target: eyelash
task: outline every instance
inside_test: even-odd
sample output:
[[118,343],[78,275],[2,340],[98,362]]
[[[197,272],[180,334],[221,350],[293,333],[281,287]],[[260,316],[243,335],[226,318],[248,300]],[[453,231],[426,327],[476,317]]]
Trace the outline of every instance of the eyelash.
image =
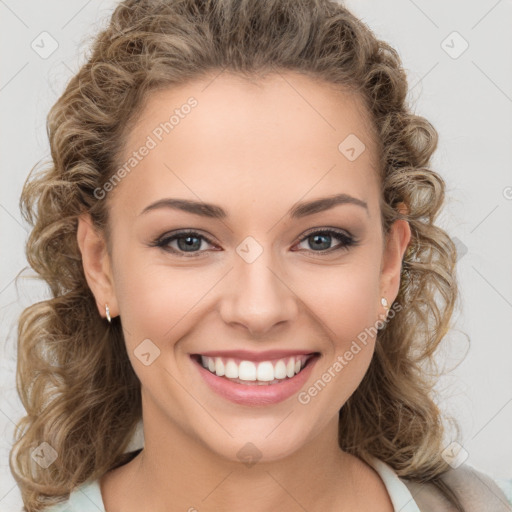
[[[195,231],[189,230],[185,230],[176,233],[170,236],[166,236],[160,237],[149,245],[153,247],[159,247],[168,252],[187,258],[201,256],[205,251],[198,251],[194,253],[186,253],[168,246],[169,243],[177,239],[191,237],[202,239],[210,244],[215,245],[209,238]],[[335,230],[331,228],[327,228],[308,232],[302,238],[297,241],[297,245],[314,235],[321,234],[325,234],[333,236],[342,242],[337,246],[321,251],[311,251],[309,252],[317,253],[321,256],[329,254],[342,249],[347,250],[351,247],[358,245],[358,241],[353,236],[349,235],[342,231]]]

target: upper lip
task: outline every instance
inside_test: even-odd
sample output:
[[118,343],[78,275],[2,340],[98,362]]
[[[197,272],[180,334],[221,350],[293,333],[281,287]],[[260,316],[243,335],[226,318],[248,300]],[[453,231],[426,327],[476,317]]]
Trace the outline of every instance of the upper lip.
[[198,353],[193,355],[201,355],[209,357],[214,357],[233,358],[254,361],[263,361],[277,359],[294,356],[311,355],[316,354],[316,351],[306,350],[270,350],[258,352],[255,352],[247,350],[231,350],[227,351],[210,351]]

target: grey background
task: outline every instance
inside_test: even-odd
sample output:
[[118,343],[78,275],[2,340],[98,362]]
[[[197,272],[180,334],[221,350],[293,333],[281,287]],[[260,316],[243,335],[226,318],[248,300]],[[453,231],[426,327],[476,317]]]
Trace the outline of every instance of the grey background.
[[[453,368],[467,352],[466,358],[446,377],[439,381],[439,407],[458,418],[462,426],[464,448],[468,454],[467,462],[495,478],[512,478],[512,221],[512,30],[512,0],[455,1],[397,0],[351,0],[345,4],[380,36],[399,50],[410,79],[410,98],[415,112],[428,118],[440,133],[440,143],[431,166],[442,174],[448,185],[447,204],[438,222],[458,241],[462,256],[458,264],[462,304],[439,360]],[[0,337],[0,511],[21,510],[21,500],[7,463],[14,425],[23,412],[15,390],[16,319],[24,307],[47,296],[46,286],[29,279],[21,279],[17,289],[13,278],[26,265],[23,246],[29,231],[19,213],[18,200],[25,177],[36,162],[50,155],[45,128],[45,116],[67,82],[85,60],[84,55],[89,40],[106,21],[116,2],[104,0],[74,1],[48,0],[44,2],[0,0],[0,125],[2,132],[0,139]],[[39,44],[38,52],[50,51],[53,38],[59,46],[51,55],[42,57],[30,44]],[[52,37],[39,35],[46,30]]]

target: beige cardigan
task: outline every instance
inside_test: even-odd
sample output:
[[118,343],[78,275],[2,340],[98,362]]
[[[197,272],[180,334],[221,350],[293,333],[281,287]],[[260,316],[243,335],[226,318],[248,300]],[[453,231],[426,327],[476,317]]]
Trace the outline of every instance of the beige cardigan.
[[[503,492],[495,482],[488,476],[468,465],[464,464],[455,469],[451,469],[442,475],[442,479],[455,493],[467,512],[512,512],[512,508]],[[431,484],[420,484],[399,478],[406,485],[417,504],[421,512],[456,512],[455,508],[447,502],[438,489]]]

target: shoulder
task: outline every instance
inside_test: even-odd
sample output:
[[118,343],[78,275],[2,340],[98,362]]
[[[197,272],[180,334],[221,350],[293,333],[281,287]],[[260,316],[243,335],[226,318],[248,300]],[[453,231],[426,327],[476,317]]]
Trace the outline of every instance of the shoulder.
[[[512,512],[512,480],[494,480],[484,473],[467,464],[463,464],[457,468],[453,468],[441,475],[441,481],[452,490],[463,506],[466,512]],[[401,479],[409,489],[421,512],[456,512],[455,508],[450,504],[437,487],[430,483],[419,483],[410,481],[406,479]]]
[[105,512],[102,500],[99,480],[94,480],[83,483],[71,492],[67,500],[53,506],[44,510],[44,512],[89,512],[93,510],[96,512]]

